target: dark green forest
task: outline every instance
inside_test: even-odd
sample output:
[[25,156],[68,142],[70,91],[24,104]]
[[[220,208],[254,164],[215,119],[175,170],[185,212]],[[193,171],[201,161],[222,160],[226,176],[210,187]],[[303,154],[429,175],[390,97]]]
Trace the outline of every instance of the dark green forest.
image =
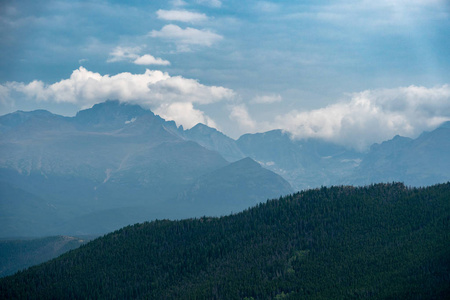
[[89,236],[80,237],[62,236],[54,236],[45,238],[27,239],[0,240],[0,277],[11,275],[22,269],[45,262],[62,254],[72,249],[74,249],[94,238]]
[[237,214],[216,218],[207,217],[176,221],[160,220],[126,227],[97,239],[48,262],[0,280],[0,299],[32,299],[124,299],[128,298],[141,299],[450,299],[450,183],[423,188],[409,188],[399,182],[359,187],[345,186],[308,190],[264,203]]

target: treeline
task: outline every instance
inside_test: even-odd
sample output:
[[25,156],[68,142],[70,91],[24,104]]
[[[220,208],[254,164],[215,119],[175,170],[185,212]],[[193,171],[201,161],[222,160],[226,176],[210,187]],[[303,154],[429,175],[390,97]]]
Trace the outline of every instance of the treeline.
[[161,220],[127,227],[97,239],[52,261],[0,280],[0,298],[57,299],[97,299],[102,298],[119,299],[294,299],[447,299],[450,295],[450,183],[424,188],[409,188],[400,183],[393,183],[357,188],[346,186],[316,189],[298,193],[262,204],[238,214],[217,218],[206,217],[179,221]]

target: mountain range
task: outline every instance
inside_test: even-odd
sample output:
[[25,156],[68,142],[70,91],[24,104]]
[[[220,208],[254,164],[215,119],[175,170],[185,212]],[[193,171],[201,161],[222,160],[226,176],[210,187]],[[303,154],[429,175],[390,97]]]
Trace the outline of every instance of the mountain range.
[[450,123],[445,123],[431,132],[425,132],[416,139],[396,136],[391,140],[372,146],[369,151],[362,153],[318,139],[293,140],[288,133],[278,130],[254,134],[246,134],[235,140],[201,123],[186,131],[171,121],[167,121],[139,106],[111,100],[81,111],[75,117],[64,117],[41,110],[29,112],[18,111],[0,117],[0,177],[1,237],[96,234],[106,233],[126,225],[148,220],[167,218],[175,219],[207,215],[218,216],[240,211],[261,202],[300,190],[331,185],[364,185],[379,182],[401,181],[408,185],[423,186],[450,180]]
[[[37,236],[61,234],[102,234],[129,224],[157,218],[177,218],[199,216],[206,214],[220,215],[239,211],[257,203],[293,192],[291,185],[280,176],[259,166],[248,158],[230,163],[219,154],[185,137],[196,130],[186,131],[136,105],[123,104],[116,101],[108,101],[79,112],[75,117],[64,117],[45,111],[17,112],[0,117],[0,167],[2,227],[1,236]],[[233,192],[238,192],[240,198],[228,199]],[[190,205],[179,205],[182,198]],[[234,186],[239,181],[240,189],[236,190]],[[217,186],[218,190],[211,190],[209,186]],[[193,198],[185,198],[195,194]]]
[[323,186],[340,185],[364,185],[381,182],[403,182],[408,185],[415,186],[423,186],[450,181],[450,122],[445,122],[430,132],[424,132],[418,137],[414,139],[406,137],[397,136],[380,144],[373,144],[368,151],[361,152],[320,139],[306,139],[298,140],[291,138],[290,134],[281,130],[274,130],[262,133],[246,134],[235,140],[201,124],[191,129],[196,134],[192,134],[188,137],[209,149],[219,152],[224,157],[232,158],[236,160],[248,156],[266,168],[278,174],[287,180],[296,191]]

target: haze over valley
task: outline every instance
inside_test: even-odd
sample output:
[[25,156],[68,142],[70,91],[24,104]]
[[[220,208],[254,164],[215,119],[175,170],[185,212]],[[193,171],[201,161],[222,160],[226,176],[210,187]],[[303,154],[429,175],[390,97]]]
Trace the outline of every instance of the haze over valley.
[[363,185],[382,182],[401,182],[413,186],[425,186],[450,180],[450,156],[449,152],[450,130],[449,123],[444,123],[432,131],[423,133],[416,139],[397,136],[380,144],[374,144],[368,151],[360,152],[319,139],[295,140],[288,133],[278,130],[255,134],[246,134],[235,140],[201,123],[187,131],[139,106],[115,101],[107,101],[77,113],[76,117],[65,117],[41,110],[26,112],[20,111],[0,117],[1,139],[0,173],[3,211],[5,217],[2,221],[2,237],[26,236],[102,234],[136,222],[166,218],[176,219],[207,215],[218,216],[240,211],[264,201],[289,194],[295,191],[333,185]]

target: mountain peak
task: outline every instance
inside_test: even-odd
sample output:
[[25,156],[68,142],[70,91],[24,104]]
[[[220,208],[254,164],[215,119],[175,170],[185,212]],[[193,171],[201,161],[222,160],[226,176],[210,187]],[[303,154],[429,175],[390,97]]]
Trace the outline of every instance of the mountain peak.
[[261,165],[257,162],[251,158],[250,157],[246,157],[242,159],[231,164],[238,166],[250,168],[250,167],[255,168],[255,167],[260,168],[261,168]]
[[192,131],[205,133],[210,132],[214,132],[218,131],[214,128],[212,128],[202,123],[199,123],[190,129],[188,130]]
[[98,128],[108,128],[115,127],[134,122],[138,117],[145,115],[154,115],[151,111],[143,109],[142,107],[138,105],[121,102],[117,100],[109,100],[102,103],[96,104],[91,108],[79,111],[75,117],[76,121],[84,126],[89,125]]
[[[4,128],[14,128],[21,125],[38,120],[38,122],[45,121],[42,123],[47,123],[56,120],[64,119],[65,117],[60,116],[52,113],[46,110],[22,111],[17,111],[0,117],[0,125]],[[37,125],[32,125],[35,126]]]
[[236,141],[221,132],[202,123],[198,123],[198,124],[188,130],[184,131],[184,137],[188,139],[196,142],[208,149],[219,152],[223,157],[229,161],[236,161],[245,157],[241,151],[236,144]]
[[450,121],[447,121],[443,123],[437,128],[441,128],[450,129]]
[[118,113],[122,115],[127,114],[125,115],[136,116],[149,113],[151,112],[144,109],[139,105],[122,102],[115,100],[108,100],[101,103],[96,104],[91,108],[79,111],[76,117],[85,115],[87,113]]
[[263,168],[260,164],[251,158],[249,157],[245,157],[247,158],[244,158],[229,164],[229,165],[224,167],[222,171],[226,173],[229,172],[234,174],[234,172],[239,171],[236,173],[249,174],[250,174],[254,172],[260,172],[260,170],[265,170],[263,171],[272,172],[268,170]]
[[266,132],[258,133],[253,133],[255,134],[248,133],[243,135],[238,138],[237,142],[241,144],[241,145],[253,141],[269,141],[269,140],[274,143],[278,143],[281,141],[290,141],[291,139],[289,135],[287,133],[280,129],[274,129],[276,130],[271,130]]
[[15,112],[7,114],[1,117],[3,119],[27,119],[31,117],[44,117],[55,116],[54,114],[46,110],[40,109],[39,110],[29,111],[25,111],[19,110]]

